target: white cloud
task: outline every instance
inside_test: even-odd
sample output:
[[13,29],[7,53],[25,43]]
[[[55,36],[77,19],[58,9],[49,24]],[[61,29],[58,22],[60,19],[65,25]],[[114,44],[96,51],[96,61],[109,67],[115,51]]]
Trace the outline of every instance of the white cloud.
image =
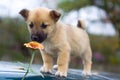
[[115,31],[113,27],[112,23],[104,23],[100,22],[96,22],[94,23],[90,23],[88,28],[88,32],[92,34],[102,35],[106,36],[110,35],[108,36],[114,36],[116,32]]

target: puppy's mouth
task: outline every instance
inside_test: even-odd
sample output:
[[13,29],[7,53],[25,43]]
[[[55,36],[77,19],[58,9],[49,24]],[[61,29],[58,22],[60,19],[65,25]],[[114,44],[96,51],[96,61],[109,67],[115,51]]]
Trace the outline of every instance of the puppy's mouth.
[[33,34],[31,35],[31,39],[32,41],[36,41],[40,43],[41,43],[46,40],[47,36],[47,34],[42,32],[41,33]]

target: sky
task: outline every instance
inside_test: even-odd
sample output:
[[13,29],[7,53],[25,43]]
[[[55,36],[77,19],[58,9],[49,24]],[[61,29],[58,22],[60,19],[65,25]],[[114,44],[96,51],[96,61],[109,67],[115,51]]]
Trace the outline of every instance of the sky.
[[18,16],[18,13],[21,9],[26,8],[31,9],[36,7],[40,5],[39,2],[40,4],[39,0],[4,0],[0,1],[0,15],[5,16]]
[[[88,32],[92,34],[101,35],[108,36],[112,36],[116,34],[113,24],[110,22],[105,23],[100,20],[103,19],[107,17],[107,15],[105,11],[101,9],[94,6],[88,6],[90,7],[85,7],[80,9],[79,12],[79,13],[75,11],[72,11],[65,16],[62,20],[64,23],[68,23],[69,25],[69,23],[73,25],[76,25],[77,24],[77,20],[80,19],[84,21],[86,25],[87,29]],[[55,3],[57,3],[57,0],[56,1],[54,0],[55,1],[49,0],[3,0],[1,1],[0,2],[0,16],[7,16],[16,17],[16,16],[20,17],[20,15],[18,14],[20,10],[22,10],[24,8],[31,9],[29,10],[42,6],[42,7],[46,7],[53,8],[54,9],[56,5]]]

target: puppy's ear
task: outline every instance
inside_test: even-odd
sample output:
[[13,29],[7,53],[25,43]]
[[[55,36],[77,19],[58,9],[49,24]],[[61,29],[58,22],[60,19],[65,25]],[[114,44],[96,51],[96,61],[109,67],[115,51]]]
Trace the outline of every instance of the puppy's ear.
[[56,22],[57,22],[61,15],[61,13],[55,10],[51,10],[50,13],[51,18]]
[[24,18],[26,21],[29,15],[29,10],[25,9],[22,9],[19,13],[20,15],[24,17]]

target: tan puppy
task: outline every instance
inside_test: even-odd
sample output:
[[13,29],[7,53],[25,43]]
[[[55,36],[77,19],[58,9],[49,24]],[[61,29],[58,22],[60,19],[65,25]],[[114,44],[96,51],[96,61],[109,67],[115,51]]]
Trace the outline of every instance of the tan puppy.
[[86,75],[90,75],[91,71],[91,63],[92,63],[91,59],[92,57],[91,50],[89,42],[89,39],[87,34],[82,25],[81,27],[81,23],[79,20],[78,25],[78,27],[74,27],[70,25],[63,24],[63,23],[58,21],[59,17],[60,19],[61,14],[55,10],[51,10],[46,8],[38,8],[30,11],[26,9],[21,10],[20,13],[23,16],[27,23],[29,32],[30,32],[31,36],[31,40],[39,42],[43,44],[45,48],[46,49],[42,50],[43,66],[40,70],[43,72],[51,72],[53,65],[53,56],[56,55],[58,56],[57,60],[58,70],[55,75],[60,76],[67,76],[67,72],[69,63],[70,56],[71,54],[69,53],[72,53],[76,55],[81,56],[81,57],[83,61],[84,69],[83,74]]

